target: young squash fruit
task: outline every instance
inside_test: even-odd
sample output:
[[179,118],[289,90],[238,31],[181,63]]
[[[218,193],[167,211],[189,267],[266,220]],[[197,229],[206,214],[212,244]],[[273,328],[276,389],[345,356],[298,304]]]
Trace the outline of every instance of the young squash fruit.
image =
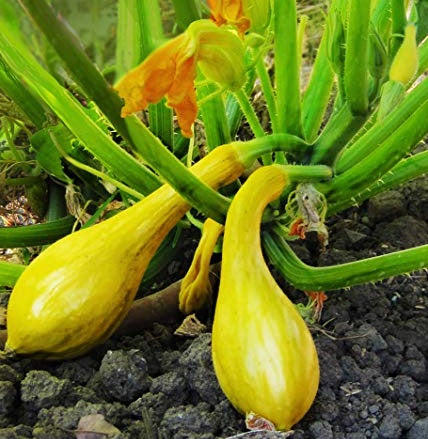
[[262,418],[279,430],[287,430],[304,416],[313,402],[319,384],[319,367],[316,349],[309,330],[293,304],[282,291],[271,275],[262,255],[260,239],[260,225],[264,208],[281,194],[288,182],[285,173],[276,164],[256,170],[237,193],[229,209],[225,226],[221,275],[212,334],[212,349],[214,368],[222,390],[237,410],[245,414],[248,422]]
[[[144,273],[152,257],[164,238],[191,206],[167,184],[160,188],[130,208],[99,224],[72,234],[56,242],[43,252],[26,268],[13,289],[7,311],[7,323],[8,337],[5,351],[47,359],[62,359],[75,357],[84,353],[110,336],[123,319],[130,307]],[[226,145],[216,149],[191,168],[192,172],[210,186],[216,188],[229,183],[236,179],[244,169],[233,146]]]

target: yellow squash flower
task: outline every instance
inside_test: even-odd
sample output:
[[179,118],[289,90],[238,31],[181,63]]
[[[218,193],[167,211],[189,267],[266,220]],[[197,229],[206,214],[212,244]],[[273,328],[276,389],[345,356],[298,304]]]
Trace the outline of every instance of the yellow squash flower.
[[228,30],[219,28],[209,20],[200,20],[192,23],[184,33],[161,46],[152,53],[137,67],[131,71],[117,84],[116,88],[120,96],[126,101],[122,111],[122,117],[126,117],[133,113],[147,108],[148,103],[158,103],[165,95],[168,106],[174,109],[183,135],[190,138],[192,134],[192,126],[197,116],[198,110],[194,83],[197,72],[197,63],[208,80],[213,80],[232,90],[238,90],[245,81],[244,54],[244,48],[238,36]]
[[251,30],[255,32],[263,32],[269,22],[270,16],[270,0],[207,0],[211,10],[211,18],[217,25],[230,24],[236,26],[240,34],[243,35],[247,30]]

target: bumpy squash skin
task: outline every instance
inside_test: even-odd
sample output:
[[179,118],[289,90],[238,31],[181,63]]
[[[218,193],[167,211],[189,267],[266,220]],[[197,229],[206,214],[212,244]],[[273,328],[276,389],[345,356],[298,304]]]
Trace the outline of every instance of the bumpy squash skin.
[[[121,322],[131,305],[144,272],[156,250],[164,238],[190,207],[170,186],[165,185],[132,207],[104,222],[72,234],[58,241],[43,252],[31,263],[20,277],[11,294],[7,312],[8,337],[5,350],[46,359],[59,359],[72,358],[83,354],[99,343],[107,339]],[[229,183],[238,177],[244,170],[233,148],[225,146],[217,149],[192,168],[193,172],[214,188]]]
[[264,261],[260,245],[260,223],[264,207],[282,192],[286,183],[284,174],[272,165],[256,171],[237,193],[228,212],[223,243],[223,256],[219,292],[215,313],[212,337],[212,349],[214,368],[222,390],[237,410],[245,414],[254,413],[272,422],[278,430],[288,430],[303,417],[313,402],[319,384],[319,369],[317,353],[312,337],[305,323],[290,300],[286,297],[271,275]]

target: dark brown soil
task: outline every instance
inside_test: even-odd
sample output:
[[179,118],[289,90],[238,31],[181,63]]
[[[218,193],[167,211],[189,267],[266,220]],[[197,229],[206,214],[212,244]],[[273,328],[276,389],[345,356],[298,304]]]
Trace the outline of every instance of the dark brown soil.
[[[231,407],[219,388],[212,367],[210,352],[210,333],[203,334],[194,339],[184,339],[173,335],[174,327],[155,325],[152,330],[133,337],[115,337],[83,358],[58,363],[38,362],[25,359],[0,365],[0,438],[36,438],[40,439],[73,438],[80,418],[89,414],[101,414],[122,433],[110,437],[156,439],[280,438],[285,436],[277,433],[246,432],[243,418]],[[294,427],[293,439],[400,439],[428,439],[428,313],[428,281],[426,272],[420,271],[407,276],[329,293],[320,322],[312,327],[321,364],[321,383],[314,405],[302,421]],[[330,248],[315,259],[306,246],[296,243],[296,250],[306,260],[325,265],[372,256],[428,242],[428,177],[398,190],[378,196],[358,209],[350,209],[343,215],[330,221]],[[303,294],[287,287],[287,293],[296,301],[303,300]],[[105,437],[79,435],[80,439]]]

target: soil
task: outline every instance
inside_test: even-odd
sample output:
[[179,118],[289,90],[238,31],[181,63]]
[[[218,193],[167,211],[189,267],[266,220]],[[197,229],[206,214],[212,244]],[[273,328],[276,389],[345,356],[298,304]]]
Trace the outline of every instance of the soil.
[[[172,334],[178,323],[170,326],[155,325],[149,330],[137,336],[116,336],[84,357],[72,361],[46,362],[23,359],[0,364],[0,438],[35,438],[39,439],[74,438],[210,439],[233,438],[353,439],[419,439],[428,438],[428,313],[428,281],[426,272],[421,271],[373,284],[369,284],[329,293],[320,322],[310,326],[318,349],[321,371],[321,384],[312,408],[289,436],[274,432],[247,432],[242,416],[233,409],[220,390],[213,371],[210,353],[210,333],[204,333],[195,338],[184,338]],[[359,208],[351,209],[329,221],[330,245],[325,253],[315,254],[310,240],[293,244],[300,256],[313,264],[326,265],[363,258],[428,243],[428,178],[422,178],[398,190],[379,195]],[[108,423],[115,426],[110,435],[102,434],[103,428],[96,427],[97,435],[76,431],[80,418],[92,414],[102,414]],[[285,286],[286,293],[296,302],[305,300],[302,293]],[[209,313],[202,320],[209,326],[213,315]]]

